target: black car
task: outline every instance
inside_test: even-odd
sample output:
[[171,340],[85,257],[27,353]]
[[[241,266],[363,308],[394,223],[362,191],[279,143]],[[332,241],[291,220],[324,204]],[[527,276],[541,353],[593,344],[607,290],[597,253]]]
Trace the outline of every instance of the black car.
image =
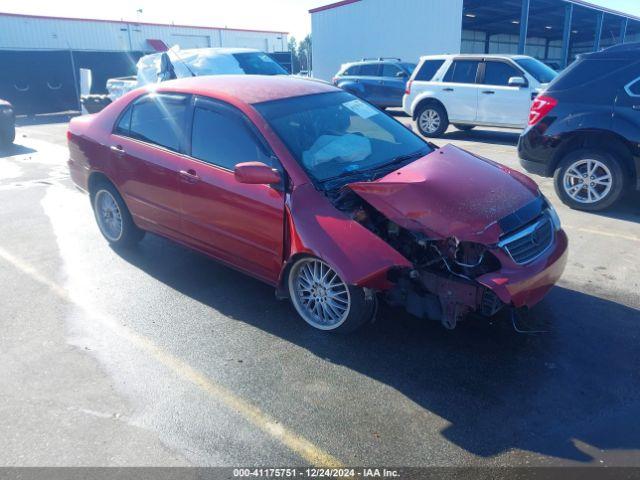
[[12,105],[7,101],[0,99],[0,147],[12,144],[15,139],[15,117]]
[[614,204],[627,189],[640,189],[640,43],[615,46],[602,51],[581,56],[543,91],[535,100],[531,108],[529,124],[519,139],[518,149],[522,166],[529,172],[549,177],[553,176],[556,190],[561,200],[572,208],[590,211],[604,210]]

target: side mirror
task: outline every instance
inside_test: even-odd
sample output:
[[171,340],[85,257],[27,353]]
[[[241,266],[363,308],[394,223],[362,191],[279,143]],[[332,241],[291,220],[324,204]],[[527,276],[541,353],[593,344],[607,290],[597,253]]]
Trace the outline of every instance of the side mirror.
[[515,76],[517,77],[510,77],[508,82],[508,86],[513,87],[524,87],[528,86],[528,82],[527,81],[524,77],[520,76]]
[[406,78],[408,77],[407,73],[403,71],[400,71],[396,73],[396,77],[399,78]]
[[239,183],[248,184],[278,184],[281,180],[281,176],[277,171],[261,162],[247,162],[243,163],[240,163],[235,166],[234,173],[235,178]]

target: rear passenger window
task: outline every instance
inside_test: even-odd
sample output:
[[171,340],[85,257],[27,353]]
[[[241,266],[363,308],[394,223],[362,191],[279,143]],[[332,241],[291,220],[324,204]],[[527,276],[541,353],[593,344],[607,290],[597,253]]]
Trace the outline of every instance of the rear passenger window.
[[472,84],[476,82],[476,78],[479,62],[480,61],[458,60],[452,63],[443,80],[444,82]]
[[360,71],[359,75],[362,76],[378,76],[378,64],[364,64],[360,66]]
[[246,124],[239,115],[197,107],[194,112],[192,139],[192,149],[191,156],[209,163],[232,171],[238,163],[257,161],[270,164],[271,160]]
[[131,119],[133,107],[129,106],[126,111],[121,117],[119,121],[114,130],[115,135],[116,134],[125,136],[129,136],[130,132]]
[[444,64],[444,60],[426,60],[422,65],[414,80],[419,81],[431,81],[437,72],[442,66]]
[[136,139],[164,147],[173,151],[179,151],[184,139],[184,127],[187,108],[187,97],[180,95],[150,95],[134,103],[131,110],[129,136]]
[[504,62],[494,62],[487,62],[485,67],[484,84],[489,85],[504,86],[508,86],[510,77],[524,77],[523,73],[514,67]]

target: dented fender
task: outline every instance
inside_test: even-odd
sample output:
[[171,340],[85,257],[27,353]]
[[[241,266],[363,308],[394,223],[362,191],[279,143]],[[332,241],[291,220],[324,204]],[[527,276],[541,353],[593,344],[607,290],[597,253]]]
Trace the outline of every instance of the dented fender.
[[285,266],[281,275],[281,280],[292,258],[300,254],[313,255],[330,264],[345,282],[349,284],[382,290],[391,288],[392,284],[386,280],[386,274],[389,269],[395,267],[412,267],[411,262],[370,231],[335,208],[324,195],[320,194],[311,184],[304,184],[294,188],[287,198],[286,213],[286,225]]

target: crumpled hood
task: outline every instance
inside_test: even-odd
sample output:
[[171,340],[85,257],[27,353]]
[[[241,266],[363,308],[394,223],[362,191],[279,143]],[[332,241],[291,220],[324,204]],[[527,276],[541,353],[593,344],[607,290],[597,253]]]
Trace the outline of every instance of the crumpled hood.
[[533,201],[539,195],[536,184],[525,176],[506,167],[478,157],[451,145],[447,145],[384,177],[372,182],[356,182],[348,185],[352,190],[393,222],[407,229],[421,232],[432,238],[455,237],[462,241],[473,241],[485,244],[497,243],[502,232],[498,221]]

